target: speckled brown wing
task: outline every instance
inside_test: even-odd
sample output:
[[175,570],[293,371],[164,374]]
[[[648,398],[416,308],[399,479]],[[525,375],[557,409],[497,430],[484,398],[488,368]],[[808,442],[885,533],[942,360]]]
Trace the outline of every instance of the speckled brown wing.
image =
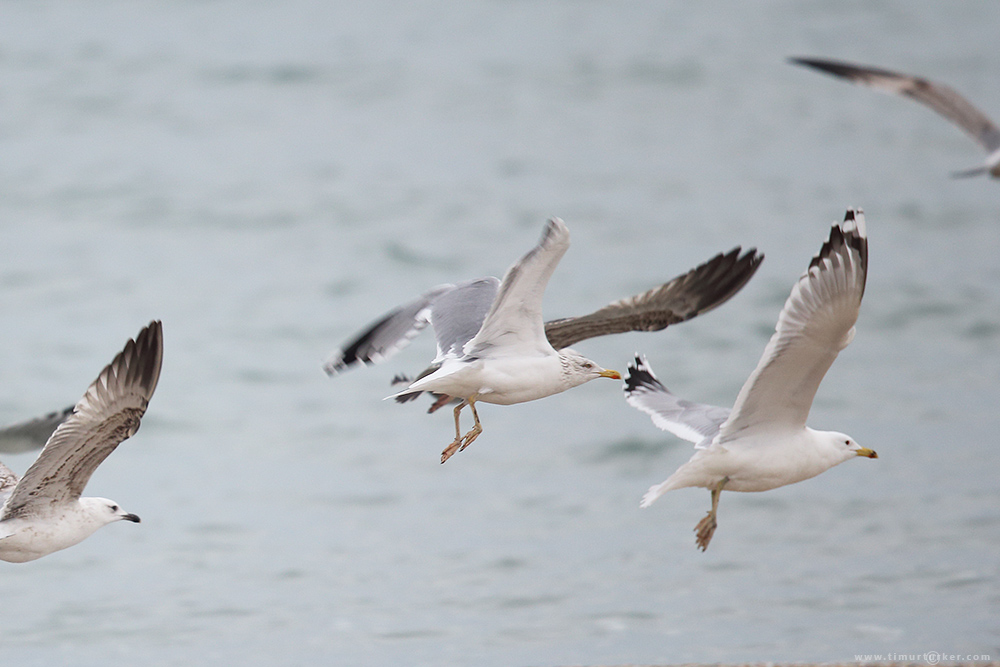
[[818,58],[792,58],[790,62],[807,66],[844,79],[885,92],[909,97],[927,106],[954,123],[989,152],[1000,150],[1000,130],[992,120],[975,107],[963,96],[947,85],[910,75],[874,67]]
[[98,376],[75,407],[73,415],[57,428],[39,456],[18,483],[0,511],[0,520],[33,514],[41,508],[70,502],[79,498],[93,472],[121,442],[135,433],[158,382],[162,360],[162,324],[155,320],[140,332],[136,339],[128,341],[124,349]]
[[553,320],[545,324],[545,333],[551,344],[557,351],[589,338],[632,331],[656,331],[700,315],[723,303],[740,290],[754,274],[763,259],[763,255],[752,249],[741,255],[739,246],[725,254],[721,253],[694,269],[644,293],[614,302],[586,316]]

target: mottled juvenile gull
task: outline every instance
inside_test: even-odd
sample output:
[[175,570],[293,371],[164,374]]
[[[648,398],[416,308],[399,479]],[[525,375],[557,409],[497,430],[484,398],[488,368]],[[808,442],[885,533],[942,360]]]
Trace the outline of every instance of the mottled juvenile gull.
[[0,452],[9,453],[21,453],[43,447],[57,427],[73,413],[73,405],[62,410],[49,413],[43,416],[20,422],[0,428]]
[[95,469],[122,441],[135,434],[158,381],[162,359],[162,329],[160,321],[154,321],[140,332],[134,341],[129,339],[124,349],[100,374],[76,405],[72,416],[57,428],[36,460],[19,481],[12,471],[0,464],[0,560],[11,562],[30,561],[78,543],[106,524],[121,520],[139,522],[139,516],[126,512],[110,499],[80,496]]
[[[717,306],[737,292],[751,277],[764,257],[752,249],[741,256],[739,247],[647,292],[620,300],[583,317],[564,318],[541,324],[541,300],[548,279],[569,244],[568,231],[560,220],[551,220],[538,246],[510,269],[502,282],[495,278],[482,278],[455,285],[442,285],[385,315],[347,343],[323,367],[332,376],[360,363],[377,363],[396,353],[429,323],[435,330],[438,353],[431,366],[395,398],[402,401],[411,399],[426,389],[442,396],[431,411],[454,395],[462,399],[456,410],[456,440],[443,452],[442,461],[472,442],[481,430],[474,406],[475,401],[502,403],[522,402],[533,398],[517,398],[515,392],[483,383],[476,391],[465,385],[456,395],[443,389],[444,385],[454,383],[484,358],[518,358],[570,367],[572,361],[591,364],[587,374],[567,384],[563,381],[545,386],[520,373],[515,383],[528,383],[536,399],[600,376],[602,370],[567,347],[586,338],[629,331],[653,331],[690,319]],[[463,438],[457,421],[460,409],[471,404],[477,426]],[[434,375],[433,387],[423,381]],[[464,371],[445,381],[442,376]],[[450,369],[439,373],[447,361]]]
[[811,67],[819,70],[880,91],[909,97],[927,106],[954,123],[987,151],[988,155],[983,165],[954,173],[956,177],[972,176],[987,173],[994,177],[1000,177],[1000,130],[992,121],[957,92],[948,86],[921,78],[878,68],[816,58],[791,58],[791,62]]
[[805,423],[818,386],[839,352],[852,341],[866,281],[868,250],[863,211],[848,210],[843,223],[832,226],[829,239],[793,288],[781,312],[774,332],[757,366],[740,391],[732,410],[683,400],[668,391],[654,375],[643,357],[637,355],[627,374],[624,386],[627,402],[650,415],[655,425],[696,444],[696,453],[662,484],[651,487],[640,504],[645,508],[667,491],[687,487],[710,488],[712,508],[696,527],[698,547],[706,549],[717,526],[717,507],[722,490],[749,492],[764,491],[808,479],[858,455],[877,459],[877,454],[843,433],[812,430]]

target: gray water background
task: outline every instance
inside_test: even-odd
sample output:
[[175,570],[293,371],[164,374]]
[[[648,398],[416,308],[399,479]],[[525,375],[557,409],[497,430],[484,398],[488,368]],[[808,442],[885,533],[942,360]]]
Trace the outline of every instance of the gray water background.
[[[1000,654],[1000,416],[1000,184],[984,179],[953,181],[947,173],[981,161],[982,152],[958,130],[916,103],[857,88],[784,62],[791,54],[836,57],[914,72],[947,82],[1000,119],[1000,2],[499,2],[5,2],[0,5],[0,378],[0,421],[13,421],[74,402],[129,336],[154,317],[165,322],[163,377],[139,432],[93,475],[87,494],[112,497],[144,522],[109,526],[74,548],[25,565],[0,564],[0,635],[4,665],[542,665],[716,661],[850,661],[858,654]],[[483,407],[484,435],[443,467],[437,459],[452,430],[450,415],[382,401],[393,373],[418,371],[434,352],[428,335],[387,364],[328,379],[321,361],[360,326],[431,285],[501,272],[536,242],[546,216],[559,215],[569,224],[574,241],[546,292],[546,316],[576,315],[657,284],[736,244],[759,247],[768,257],[746,289],[723,308],[665,332],[590,340],[576,348],[618,371],[641,349],[670,388],[695,400],[729,406],[758,359],[791,286],[847,206],[864,206],[870,226],[871,270],[855,342],[841,354],[818,393],[809,423],[848,432],[881,455],[766,494],[725,494],[716,537],[706,554],[695,550],[692,528],[709,507],[707,491],[679,490],[640,512],[640,495],[689,458],[692,449],[625,404],[618,383],[601,380],[533,404]],[[18,454],[3,461],[22,473],[34,457]]]

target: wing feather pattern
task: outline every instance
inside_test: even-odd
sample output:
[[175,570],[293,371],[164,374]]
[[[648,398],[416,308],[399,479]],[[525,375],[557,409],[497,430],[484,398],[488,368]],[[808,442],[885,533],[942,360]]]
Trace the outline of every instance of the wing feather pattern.
[[547,223],[539,243],[516,263],[509,268],[501,282],[499,291],[478,333],[465,346],[465,355],[475,357],[495,347],[506,350],[511,354],[521,355],[531,348],[543,350],[551,347],[545,336],[542,314],[542,302],[545,289],[554,270],[570,245],[569,230],[560,218],[551,218]]
[[757,366],[740,391],[729,419],[722,425],[718,440],[721,444],[751,428],[804,428],[817,388],[840,350],[851,342],[866,282],[868,255],[867,237],[863,212],[850,209],[842,224],[833,224],[829,239],[793,288],[779,317],[776,328]]
[[553,348],[560,350],[588,338],[632,331],[659,331],[670,325],[686,321],[719,306],[740,290],[754,274],[764,257],[751,248],[740,257],[740,246],[726,253],[721,253],[696,268],[646,292],[614,302],[588,315],[550,321],[545,324],[545,333]]
[[656,426],[686,440],[699,444],[712,439],[729,416],[730,410],[726,408],[692,402],[678,397],[669,391],[656,377],[643,356],[637,355],[630,365],[623,384],[627,402],[639,410],[648,414]]
[[94,470],[122,441],[135,434],[159,379],[162,360],[162,324],[155,320],[140,332],[134,341],[129,339],[122,351],[102,371],[75,407],[73,415],[57,428],[36,461],[29,468],[8,498],[0,511],[0,520],[29,515],[43,507],[70,502],[79,498]]
[[389,358],[407,346],[411,340],[430,323],[431,308],[435,299],[453,289],[455,285],[445,284],[434,288],[412,301],[394,309],[370,325],[331,356],[323,367],[327,375],[334,376],[360,363],[367,364],[375,364]]
[[879,91],[908,97],[928,107],[957,126],[989,153],[983,165],[952,173],[956,178],[988,173],[995,177],[1000,177],[1000,130],[994,122],[959,93],[949,86],[922,78],[878,68],[830,60],[811,58],[791,58],[791,62],[811,67],[824,72]]

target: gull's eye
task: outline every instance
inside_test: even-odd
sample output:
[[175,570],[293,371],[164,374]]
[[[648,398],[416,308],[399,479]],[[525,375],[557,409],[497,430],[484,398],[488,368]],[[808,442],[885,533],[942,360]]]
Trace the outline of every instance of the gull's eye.
[[851,441],[848,439],[849,440],[845,440],[845,445],[849,446],[851,445]]
[[119,508],[117,505],[111,505],[110,507],[111,511],[116,512],[120,509]]

